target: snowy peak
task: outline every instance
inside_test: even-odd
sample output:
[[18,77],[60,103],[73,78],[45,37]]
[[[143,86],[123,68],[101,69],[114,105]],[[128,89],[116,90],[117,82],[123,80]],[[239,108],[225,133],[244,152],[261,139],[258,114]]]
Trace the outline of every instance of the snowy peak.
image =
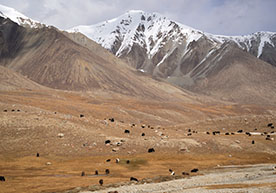
[[39,23],[41,22],[36,21],[31,19],[19,12],[14,9],[0,4],[0,16],[6,18],[8,18],[14,22],[20,25],[25,27],[38,28],[44,27],[46,25]]
[[[191,86],[201,79],[204,79],[216,73],[226,65],[229,57],[238,58],[244,54],[243,50],[258,58],[276,66],[276,37],[275,33],[269,32],[260,32],[245,36],[225,36],[209,34],[192,28],[169,19],[157,13],[149,13],[139,10],[131,10],[116,18],[93,25],[87,26],[78,26],[67,31],[70,32],[80,32],[110,51],[115,55],[124,59],[132,66],[141,72],[146,73],[158,78],[164,79],[171,83],[184,87]],[[232,53],[237,53],[233,56]]]
[[264,48],[268,47],[267,48],[271,47],[275,49],[276,49],[276,33],[271,32],[267,32],[261,31],[262,32],[257,32],[250,35],[240,36],[216,36],[217,39],[223,42],[229,41],[233,41],[234,42],[241,48],[254,55],[259,58],[262,56],[264,49]]
[[153,57],[159,49],[163,47],[165,43],[169,40],[173,41],[176,43],[182,43],[182,41],[186,40],[188,45],[191,41],[197,40],[202,36],[202,32],[199,31],[187,26],[178,23],[168,19],[165,17],[157,13],[147,13],[143,11],[139,10],[131,10],[120,16],[116,18],[102,22],[98,24],[89,26],[77,26],[67,31],[70,32],[80,32],[84,34],[101,45],[105,48],[111,50],[116,56],[121,56],[130,52],[133,45],[138,45],[145,49],[149,58]]
[[[148,59],[152,59],[157,53],[161,51],[169,53],[174,51],[177,47],[182,50],[182,55],[189,53],[191,43],[204,39],[213,45],[208,48],[219,47],[222,43],[232,42],[244,50],[263,60],[276,65],[275,58],[267,55],[276,51],[276,33],[270,32],[258,32],[250,35],[242,36],[228,36],[214,35],[197,30],[174,21],[167,18],[158,13],[149,13],[139,10],[131,10],[116,18],[90,26],[77,26],[67,31],[70,32],[80,32],[84,34],[88,37],[93,40],[119,57],[123,57],[129,54],[133,48],[138,46],[141,49],[145,50],[146,56]],[[165,54],[159,61],[155,61],[156,65],[165,60]],[[169,44],[170,48],[163,49]]]

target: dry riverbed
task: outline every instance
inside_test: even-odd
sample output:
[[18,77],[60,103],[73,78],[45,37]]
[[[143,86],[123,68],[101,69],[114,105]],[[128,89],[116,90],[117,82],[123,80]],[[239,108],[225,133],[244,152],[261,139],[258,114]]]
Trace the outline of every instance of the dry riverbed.
[[[196,192],[209,192],[254,192],[258,193],[263,192],[276,192],[276,172],[273,168],[276,164],[260,164],[256,165],[228,166],[219,166],[211,170],[200,171],[202,175],[194,176],[182,179],[158,183],[138,184],[137,185],[133,184],[125,186],[114,188],[110,188],[102,190],[98,190],[95,192],[101,193],[105,193],[113,191],[117,191],[120,193],[126,193],[130,192],[135,193],[147,193],[151,192],[160,193],[167,192],[165,193]],[[92,191],[83,191],[80,193],[92,193]]]

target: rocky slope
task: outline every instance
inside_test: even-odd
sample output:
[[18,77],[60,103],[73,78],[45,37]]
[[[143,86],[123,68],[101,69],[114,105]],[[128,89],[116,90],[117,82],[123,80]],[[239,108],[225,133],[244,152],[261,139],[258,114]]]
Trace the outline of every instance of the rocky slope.
[[22,90],[39,90],[48,89],[32,81],[18,73],[14,72],[14,71],[2,66],[0,66],[0,90],[3,91]]
[[[130,11],[120,17],[92,26],[81,26],[64,33],[55,28],[44,25],[30,25],[34,23],[38,23],[11,9],[1,7],[0,9],[2,15],[1,20],[0,48],[1,64],[22,74],[37,83],[53,88],[71,90],[104,90],[131,95],[158,97],[166,98],[169,90],[180,94],[182,91],[159,82],[154,81],[141,74],[148,74],[156,79],[163,80],[186,89],[221,99],[244,103],[274,103],[275,99],[276,71],[274,66],[275,48],[275,33],[262,32],[247,36],[241,36],[231,37],[208,34],[170,20],[156,13],[151,14],[140,11]],[[21,21],[24,16],[26,21],[33,21],[27,27]],[[143,73],[138,72],[131,68],[127,64],[134,67]],[[110,50],[113,54],[102,48],[101,46]],[[8,17],[12,18],[16,23],[11,22]],[[85,34],[75,33],[80,31]],[[101,45],[97,45],[93,40]]]
[[[108,49],[117,56],[124,57],[131,54],[131,52],[139,47],[141,56],[143,55],[152,60],[154,65],[161,65],[175,49],[180,49],[184,57],[191,49],[191,45],[193,41],[197,42],[201,42],[203,49],[208,53],[203,53],[204,57],[199,62],[203,60],[212,51],[214,47],[221,45],[222,43],[229,42],[234,43],[244,50],[265,61],[274,65],[276,65],[275,58],[276,33],[270,32],[259,32],[245,36],[222,36],[209,34],[192,28],[171,20],[157,13],[148,13],[141,11],[132,10],[116,18],[95,25],[87,26],[77,26],[67,31],[72,32],[81,32],[107,49]],[[136,67],[139,69],[146,61],[141,63],[137,62]],[[163,55],[158,53],[163,51]],[[155,56],[159,54],[160,57]]]
[[159,82],[143,75],[130,67],[103,48],[94,43],[96,45],[94,51],[92,51],[76,43],[54,27],[32,28],[27,28],[20,26],[7,18],[0,17],[0,65],[19,73],[25,77],[35,82],[48,87],[58,89],[80,91],[107,92],[139,97],[147,97],[157,99],[167,99],[171,98],[175,100],[181,99],[182,100],[193,101],[192,94],[176,88],[166,83]]
[[[260,88],[266,87],[269,91],[274,89],[275,78],[276,52],[275,46],[276,42],[276,34],[271,32],[260,32],[246,36],[221,36],[208,34],[168,19],[157,13],[150,14],[142,11],[130,11],[116,18],[91,26],[79,26],[69,30],[70,33],[81,32],[107,49],[117,56],[123,59],[140,71],[149,74],[158,79],[162,79],[179,86],[203,93],[218,96],[217,88],[221,89],[219,94],[220,98],[229,98],[227,93],[233,92],[235,96],[230,100],[239,101],[242,97],[237,97],[242,94],[238,86],[239,84],[251,91],[244,93],[245,99],[254,94],[261,96]],[[239,72],[239,69],[247,69],[242,76],[231,72],[231,77],[222,75],[228,70]],[[255,74],[258,80],[265,85],[258,84],[253,86],[254,79],[251,74]],[[227,83],[220,87],[221,82]],[[248,62],[255,65],[248,66]],[[263,97],[257,100],[261,101]],[[247,99],[242,102],[249,101]]]

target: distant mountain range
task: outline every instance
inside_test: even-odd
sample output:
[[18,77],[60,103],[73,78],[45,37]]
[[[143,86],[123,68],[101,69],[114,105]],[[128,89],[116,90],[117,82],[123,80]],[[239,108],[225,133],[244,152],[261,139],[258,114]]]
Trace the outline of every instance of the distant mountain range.
[[39,84],[53,88],[72,90],[108,89],[122,93],[131,93],[155,96],[159,92],[157,86],[160,82],[149,83],[150,78],[139,74],[144,74],[194,92],[229,101],[247,103],[276,103],[276,33],[268,32],[259,32],[246,36],[222,36],[209,34],[178,23],[156,13],[151,14],[140,11],[130,11],[118,17],[95,25],[75,27],[65,32],[38,22],[31,19],[11,8],[0,6],[0,30],[1,34],[0,38],[1,46],[0,51],[1,65],[20,73]]
[[[177,49],[180,54],[179,65],[194,52],[193,46],[192,45],[198,42],[204,50],[200,55],[195,63],[198,65],[208,58],[225,43],[231,43],[236,45],[240,48],[261,59],[275,66],[276,66],[276,46],[276,33],[270,32],[259,32],[245,36],[224,36],[214,35],[200,31],[171,20],[157,13],[148,13],[141,11],[132,10],[118,17],[95,25],[87,26],[77,26],[67,31],[72,32],[81,32],[110,51],[118,57],[128,57],[133,58],[133,52],[138,52],[135,57],[136,62],[134,66],[139,69],[152,73],[152,72],[156,66],[162,66]],[[137,59],[138,56],[144,56],[144,59]],[[165,74],[167,77],[173,74]]]
[[[9,19],[1,8],[0,10],[2,15],[0,18],[0,65],[1,75],[0,82],[0,89],[7,89],[11,90],[18,89],[46,89],[43,86],[55,89],[74,91],[88,91],[95,93],[107,92],[111,95],[115,94],[116,96],[125,95],[140,98],[161,99],[166,100],[172,98],[176,100],[192,101],[188,96],[184,90],[181,90],[164,82],[156,81],[149,77],[143,76],[124,62],[102,47],[93,41],[89,40],[89,49],[76,42],[84,35],[78,34],[75,38],[74,34],[69,34],[61,31],[56,28],[35,22],[25,17],[28,22],[20,23],[22,19],[20,14],[19,17],[11,17],[15,22]],[[15,16],[18,12],[11,14],[14,9],[8,9],[12,11],[8,13]]]
[[[270,84],[271,80],[276,78],[267,78],[269,73],[275,71],[276,63],[276,33],[270,32],[259,32],[245,36],[225,36],[209,34],[192,28],[171,20],[157,13],[148,13],[141,11],[130,11],[118,17],[95,25],[87,26],[77,26],[67,31],[70,33],[81,32],[105,48],[109,50],[115,55],[123,59],[132,66],[137,69],[158,79],[162,79],[168,82],[190,90],[231,100],[241,99],[243,95],[244,90],[251,90],[252,94],[260,91],[250,88],[244,85],[250,85],[254,82],[256,77],[252,77],[252,73],[258,74],[261,90],[265,88],[260,84]],[[235,90],[237,86],[241,88]],[[266,92],[271,92],[269,88]],[[265,68],[266,73],[262,72]]]

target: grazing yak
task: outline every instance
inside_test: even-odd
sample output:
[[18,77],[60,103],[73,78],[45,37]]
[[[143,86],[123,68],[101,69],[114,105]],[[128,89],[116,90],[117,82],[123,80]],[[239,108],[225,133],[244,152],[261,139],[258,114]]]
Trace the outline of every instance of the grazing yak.
[[266,140],[273,141],[274,139],[275,138],[267,137],[266,136]]
[[99,182],[99,183],[102,187],[103,183],[103,179],[100,179]]
[[137,178],[133,177],[130,177],[130,181],[134,181],[139,182]]
[[129,135],[130,131],[129,130],[125,130],[124,133],[128,133]]
[[106,144],[110,144],[112,142],[110,140],[106,140],[105,143]]
[[175,172],[171,169],[169,169],[170,175],[175,175]]
[[110,174],[110,170],[108,169],[105,170],[106,175]]
[[5,177],[4,176],[0,176],[0,181],[5,181]]
[[273,126],[273,123],[268,123],[267,127],[269,127]]
[[85,176],[85,172],[83,171],[82,170],[81,176]]
[[95,175],[98,175],[98,170],[95,170]]
[[195,173],[199,171],[197,168],[195,168],[190,171],[193,173]]
[[120,159],[118,158],[116,158],[116,163],[119,163],[120,161]]
[[150,148],[149,150],[148,148],[148,153],[152,153],[156,151],[155,150],[154,148]]
[[213,135],[220,134],[220,131],[213,131],[213,133],[212,131]]

